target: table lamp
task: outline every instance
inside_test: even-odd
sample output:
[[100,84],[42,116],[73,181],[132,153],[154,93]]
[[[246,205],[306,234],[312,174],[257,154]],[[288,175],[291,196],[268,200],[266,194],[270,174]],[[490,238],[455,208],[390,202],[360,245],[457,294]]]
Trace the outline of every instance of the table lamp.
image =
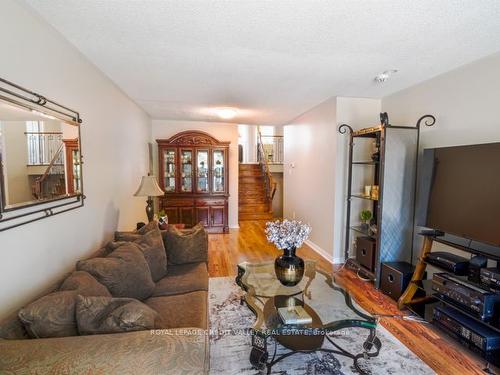
[[146,211],[149,222],[153,221],[154,217],[154,209],[152,196],[163,196],[164,193],[159,186],[155,177],[156,176],[149,175],[147,176],[143,176],[139,187],[134,196],[148,196],[147,202]]

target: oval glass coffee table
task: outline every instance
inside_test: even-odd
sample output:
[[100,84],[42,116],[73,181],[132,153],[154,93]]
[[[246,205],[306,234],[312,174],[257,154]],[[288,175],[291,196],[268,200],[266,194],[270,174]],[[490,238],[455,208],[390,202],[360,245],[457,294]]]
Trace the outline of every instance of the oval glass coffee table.
[[[315,261],[306,260],[304,276],[300,283],[293,287],[283,286],[275,276],[274,262],[252,263],[245,262],[238,265],[237,283],[246,293],[241,299],[257,317],[252,329],[252,349],[249,362],[257,369],[266,369],[269,374],[273,365],[296,353],[304,353],[318,351],[328,352],[351,358],[357,371],[362,374],[367,373],[360,365],[360,359],[366,360],[379,354],[381,343],[376,334],[377,319],[364,312],[352,299],[348,292],[335,283],[334,278],[317,268]],[[310,324],[284,324],[278,313],[278,307],[302,306],[312,320]],[[335,337],[343,330],[348,330],[359,348],[356,353],[349,352],[334,341]],[[277,347],[278,343],[289,351],[277,356]],[[273,354],[271,357],[268,347],[274,342]]]

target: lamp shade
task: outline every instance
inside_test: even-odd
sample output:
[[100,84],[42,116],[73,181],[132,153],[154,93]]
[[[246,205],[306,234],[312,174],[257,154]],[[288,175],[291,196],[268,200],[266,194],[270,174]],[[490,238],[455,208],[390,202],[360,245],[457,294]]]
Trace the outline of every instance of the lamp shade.
[[155,177],[156,176],[143,176],[139,187],[134,196],[160,196],[164,195],[164,193],[159,186]]

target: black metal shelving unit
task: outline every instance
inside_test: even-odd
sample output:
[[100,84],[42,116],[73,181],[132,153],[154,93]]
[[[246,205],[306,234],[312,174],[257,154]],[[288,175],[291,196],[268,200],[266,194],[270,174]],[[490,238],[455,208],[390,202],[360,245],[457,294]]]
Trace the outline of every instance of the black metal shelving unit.
[[[414,127],[390,125],[387,113],[380,113],[380,125],[355,131],[349,124],[343,124],[339,126],[339,133],[349,135],[348,159],[347,206],[345,234],[344,254],[347,266],[356,269],[361,276],[373,280],[376,287],[380,286],[381,262],[406,261],[412,263],[413,248],[415,196],[417,175],[418,152],[421,123],[431,127],[435,122],[435,118],[430,115],[422,116]],[[351,239],[359,234],[374,239],[376,243],[375,262],[375,271],[373,272],[361,266],[350,254]],[[373,185],[379,186],[379,196],[377,200],[358,193],[359,189],[353,192],[353,169],[354,168],[373,168]],[[351,202],[355,199],[371,201],[372,205],[373,221],[377,227],[376,234],[350,222],[353,215]],[[357,142],[362,139],[373,139],[378,146],[379,155],[378,160],[353,160],[353,153]]]

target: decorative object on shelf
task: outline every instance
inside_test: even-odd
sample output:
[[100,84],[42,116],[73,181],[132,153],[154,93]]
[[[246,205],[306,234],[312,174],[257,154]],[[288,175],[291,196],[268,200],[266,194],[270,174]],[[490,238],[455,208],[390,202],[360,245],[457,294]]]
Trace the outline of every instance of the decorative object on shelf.
[[379,186],[377,185],[373,185],[371,189],[371,199],[376,200],[380,199],[379,198]]
[[134,196],[144,196],[148,197],[147,201],[146,211],[149,222],[153,221],[154,217],[153,196],[162,196],[165,194],[158,185],[156,178],[151,175],[142,177],[140,185]]
[[304,273],[304,261],[295,254],[297,248],[299,248],[308,237],[311,230],[310,226],[299,221],[293,220],[291,221],[286,219],[266,223],[266,229],[265,231],[268,241],[272,243],[279,249],[283,250],[284,254],[275,259],[275,270],[276,276],[281,283],[286,286],[296,286],[301,280]]
[[158,221],[160,229],[164,230],[168,229],[168,217],[165,211],[163,209],[158,212]]
[[371,192],[372,186],[370,185],[366,185],[364,188],[364,196],[369,197],[371,196]]
[[380,161],[380,139],[378,136],[374,141],[374,151],[371,156],[372,161],[376,162]]
[[360,218],[362,222],[361,226],[362,226],[363,229],[368,229],[370,221],[371,220],[373,216],[371,211],[369,210],[362,210],[360,214]]

